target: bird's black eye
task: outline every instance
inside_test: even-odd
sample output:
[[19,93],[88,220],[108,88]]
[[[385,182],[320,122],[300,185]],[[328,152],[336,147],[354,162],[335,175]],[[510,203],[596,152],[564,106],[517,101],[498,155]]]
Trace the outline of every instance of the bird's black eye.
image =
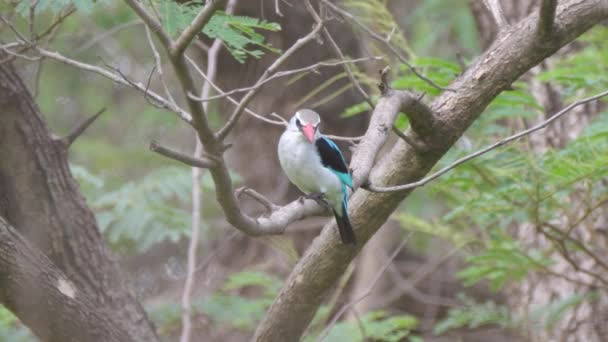
[[301,127],[302,125],[299,119],[296,119],[296,123],[297,127]]

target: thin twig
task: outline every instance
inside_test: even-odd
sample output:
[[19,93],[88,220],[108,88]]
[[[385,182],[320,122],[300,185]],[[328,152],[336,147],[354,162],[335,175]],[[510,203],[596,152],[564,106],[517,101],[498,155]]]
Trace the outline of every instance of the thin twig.
[[[143,21],[146,25],[152,29],[165,47],[169,48],[174,45],[169,35],[163,28],[160,22],[155,18],[136,0],[124,0]],[[210,2],[215,2],[214,0]]]
[[[205,81],[210,83],[211,85],[218,93],[223,94],[223,90],[213,82],[211,82],[207,76],[190,57],[186,56],[186,59],[190,64],[201,76]],[[264,116],[257,113],[246,107],[245,108],[245,112],[249,114],[257,119],[270,124],[282,126],[285,126],[284,122],[280,121],[271,120]],[[227,96],[227,99],[236,106],[239,107],[239,102],[231,96]]]
[[165,79],[162,64],[162,60],[158,51],[155,45],[151,34],[150,29],[147,25],[144,25],[148,42],[153,54],[157,71],[158,71],[160,80],[162,84],[167,98],[173,106],[177,106],[177,105],[170,91]]
[[98,117],[106,111],[106,108],[102,108],[101,110],[75,127],[72,132],[69,133],[66,137],[62,139],[66,144],[69,147]]
[[[371,109],[373,109],[374,105],[370,97],[361,86],[359,82],[356,79],[348,63],[344,63],[342,66],[347,74],[348,78],[355,88],[363,97],[365,101],[369,104]],[[331,35],[327,27],[323,27],[323,33],[325,37],[330,43],[338,59],[342,61],[346,61],[346,58],[338,45]],[[306,0],[305,3],[308,11],[316,22],[321,25],[322,20],[312,5],[309,0]]]
[[333,318],[330,323],[323,331],[319,336],[316,341],[318,342],[323,341],[337,322],[345,312],[358,303],[367,297],[371,294],[375,286],[381,278],[384,273],[394,260],[405,245],[411,236],[410,232],[403,240],[399,245],[393,252],[378,271],[365,291],[358,296],[353,300],[343,306],[336,314]]
[[259,193],[253,189],[246,187],[241,187],[235,191],[236,197],[239,198],[244,194],[254,199],[261,204],[266,208],[268,212],[271,212],[280,208],[280,207],[276,205],[263,195]]
[[383,193],[410,190],[422,186],[439,177],[456,167],[468,161],[506,144],[544,128],[567,113],[572,109],[576,107],[599,99],[608,95],[608,91],[604,91],[604,92],[576,101],[558,112],[546,120],[528,129],[503,139],[480,150],[461,158],[431,175],[415,182],[398,186],[386,187],[381,187],[370,184],[365,187],[365,189],[374,192]]
[[[269,66],[255,84],[260,84],[273,73],[289,58],[302,47],[315,38],[323,26],[323,22],[316,24],[312,31],[305,36],[299,39],[279,57],[274,62],[271,66]],[[216,135],[219,140],[223,140],[230,132],[237,122],[246,106],[261,89],[261,85],[252,89],[245,95],[224,126],[218,131]]]
[[64,56],[57,52],[50,51],[37,47],[36,50],[43,56],[86,71],[92,72],[107,78],[114,82],[137,90],[145,94],[154,100],[156,107],[168,110],[177,114],[179,118],[188,123],[191,124],[191,115],[187,112],[179,107],[172,105],[168,100],[157,94],[146,89],[148,88],[139,82],[126,81],[121,75],[100,67],[81,62]]
[[277,72],[263,81],[259,84],[255,84],[251,86],[242,88],[234,89],[227,92],[222,92],[218,95],[210,96],[205,98],[196,96],[193,94],[188,94],[189,97],[194,100],[204,102],[224,98],[232,95],[238,93],[249,91],[270,81],[280,78],[304,72],[317,72],[317,69],[324,67],[331,67],[351,63],[357,63],[371,61],[379,61],[384,58],[377,56],[379,57],[366,57],[354,59],[331,62],[319,62],[305,67],[283,71]]
[[383,44],[404,64],[419,78],[438,90],[455,91],[455,90],[448,88],[443,87],[439,85],[430,79],[419,72],[417,70],[414,66],[410,64],[408,60],[389,42],[383,37],[371,29],[349,12],[339,7],[327,0],[322,0],[327,6],[336,12],[349,19],[364,30],[366,33],[376,40],[381,42]]

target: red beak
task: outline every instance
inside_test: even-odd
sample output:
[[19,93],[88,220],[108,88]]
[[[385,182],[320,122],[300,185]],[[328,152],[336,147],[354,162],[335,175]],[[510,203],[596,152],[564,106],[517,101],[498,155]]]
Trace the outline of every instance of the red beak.
[[311,143],[314,143],[314,139],[315,129],[313,125],[312,124],[308,124],[304,126],[301,129],[303,133],[306,137]]

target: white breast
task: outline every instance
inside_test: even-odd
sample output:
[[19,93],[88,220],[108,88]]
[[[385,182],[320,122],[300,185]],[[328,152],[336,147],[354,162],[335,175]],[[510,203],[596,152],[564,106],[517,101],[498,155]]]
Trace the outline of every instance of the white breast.
[[283,134],[280,139],[278,147],[278,153],[280,164],[290,180],[293,183],[303,192],[307,194],[320,192],[325,193],[327,198],[334,208],[338,208],[342,200],[342,185],[338,177],[332,172],[323,166],[315,146],[307,141],[301,133],[287,130]]

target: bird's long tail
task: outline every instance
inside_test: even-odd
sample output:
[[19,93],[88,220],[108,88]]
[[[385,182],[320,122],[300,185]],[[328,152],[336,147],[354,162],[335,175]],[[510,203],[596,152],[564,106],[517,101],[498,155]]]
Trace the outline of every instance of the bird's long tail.
[[348,216],[348,212],[346,204],[346,201],[342,201],[342,212],[341,216],[334,208],[333,212],[338,226],[339,232],[341,239],[344,244],[356,244],[356,238]]

